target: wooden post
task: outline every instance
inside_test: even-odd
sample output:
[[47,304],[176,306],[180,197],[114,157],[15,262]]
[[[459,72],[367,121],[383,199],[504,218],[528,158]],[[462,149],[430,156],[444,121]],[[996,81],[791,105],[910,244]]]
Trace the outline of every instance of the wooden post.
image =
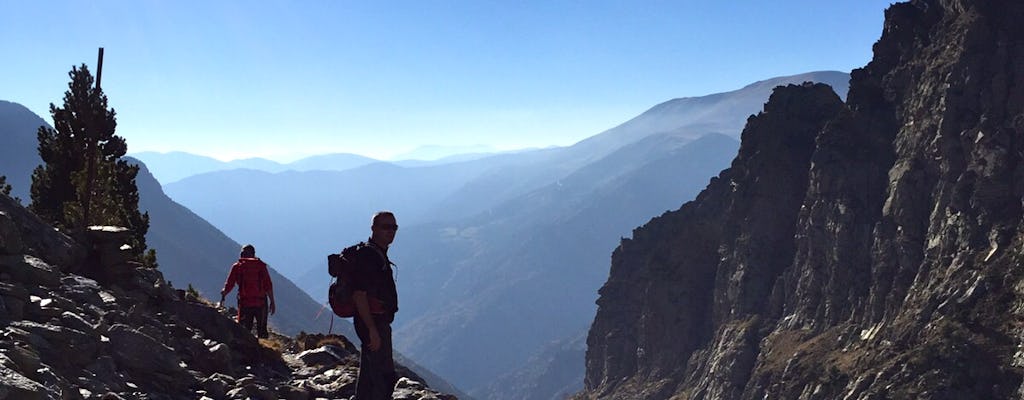
[[[86,147],[87,179],[85,183],[86,188],[83,209],[83,214],[82,229],[85,230],[90,225],[93,191],[95,190],[96,168],[96,138],[92,137],[87,139]],[[100,47],[98,53],[98,61],[95,88],[96,92],[101,92],[101,80],[103,56],[104,49]],[[98,115],[92,115],[84,118],[103,118]],[[87,135],[99,135],[99,132],[87,132]],[[95,129],[95,125],[91,128]]]
[[100,47],[98,51],[98,60],[97,69],[96,82],[95,86],[97,90],[101,88],[101,80],[102,74],[103,60],[104,48]]

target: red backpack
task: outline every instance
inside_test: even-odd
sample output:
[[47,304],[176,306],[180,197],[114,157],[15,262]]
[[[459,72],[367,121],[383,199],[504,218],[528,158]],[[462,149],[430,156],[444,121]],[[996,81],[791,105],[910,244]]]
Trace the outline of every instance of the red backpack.
[[[337,278],[329,287],[328,301],[334,313],[340,317],[345,318],[354,317],[357,311],[354,300],[352,298],[353,290],[351,286],[352,276],[354,272],[356,254],[362,247],[369,247],[383,259],[384,255],[379,250],[363,242],[347,247],[339,254],[328,254],[328,271],[331,276]],[[371,313],[384,313],[384,304],[380,300],[367,296]]]

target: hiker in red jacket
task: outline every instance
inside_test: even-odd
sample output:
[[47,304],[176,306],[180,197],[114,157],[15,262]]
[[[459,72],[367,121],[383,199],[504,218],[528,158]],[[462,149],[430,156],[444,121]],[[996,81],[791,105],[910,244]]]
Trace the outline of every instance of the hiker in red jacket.
[[247,331],[251,332],[254,319],[257,327],[257,337],[262,338],[268,338],[267,322],[268,316],[268,305],[267,300],[269,295],[269,314],[273,315],[276,311],[272,282],[268,272],[267,264],[255,256],[254,246],[248,244],[242,247],[239,260],[232,265],[229,275],[221,292],[221,304],[223,304],[226,294],[230,292],[237,282],[239,288],[237,299],[238,312],[237,320]]

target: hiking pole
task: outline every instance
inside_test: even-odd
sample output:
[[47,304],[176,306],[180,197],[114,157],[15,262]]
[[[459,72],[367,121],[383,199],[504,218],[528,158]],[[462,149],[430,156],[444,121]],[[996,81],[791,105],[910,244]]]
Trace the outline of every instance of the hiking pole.
[[[328,307],[329,302],[324,304],[323,304],[321,308],[314,317],[314,320],[317,320],[322,313],[323,310]],[[332,316],[331,320],[328,334],[332,333],[333,326],[334,316],[333,308],[332,310]]]

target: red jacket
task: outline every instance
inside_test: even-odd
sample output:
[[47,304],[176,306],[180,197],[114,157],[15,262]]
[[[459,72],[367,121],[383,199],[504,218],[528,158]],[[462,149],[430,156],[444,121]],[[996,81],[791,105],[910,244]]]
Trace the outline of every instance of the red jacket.
[[266,264],[258,258],[240,258],[232,267],[221,293],[225,295],[230,292],[237,282],[239,287],[238,298],[238,307],[260,307],[266,305],[266,297],[272,290],[272,284]]

